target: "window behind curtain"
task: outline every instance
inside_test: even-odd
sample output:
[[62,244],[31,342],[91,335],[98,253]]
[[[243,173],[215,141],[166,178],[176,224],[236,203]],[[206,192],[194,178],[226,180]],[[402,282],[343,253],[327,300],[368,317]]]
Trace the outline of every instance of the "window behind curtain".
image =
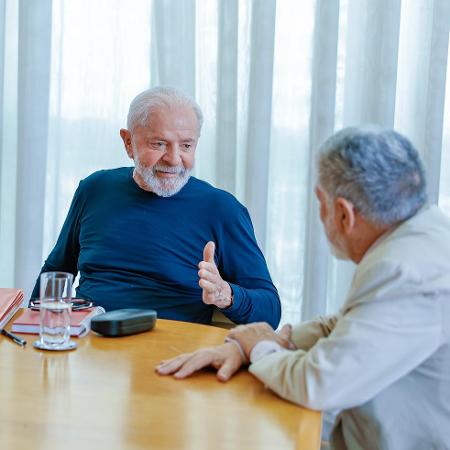
[[[154,32],[151,27],[154,2],[146,0],[81,0],[75,1],[53,0],[52,59],[49,137],[43,258],[48,254],[54,244],[68,209],[71,198],[80,180],[96,170],[133,164],[125,154],[118,132],[125,124],[129,101],[139,92],[156,83],[154,65],[158,59],[153,46]],[[269,165],[266,256],[273,279],[279,290],[283,307],[283,322],[297,322],[301,317],[301,302],[315,300],[302,298],[305,244],[309,238],[305,225],[310,161],[308,157],[314,28],[317,1],[282,0],[276,3],[271,123],[270,128],[270,161]],[[198,0],[194,3],[196,36],[195,55],[196,97],[205,112],[205,123],[197,155],[196,176],[216,184],[216,141],[218,85],[219,32],[221,0]],[[252,2],[241,0],[236,2],[238,11],[237,62],[237,128],[236,147],[230,150],[236,153],[234,194],[245,203],[245,178],[249,172],[245,132],[247,128],[247,98],[249,67],[252,49],[249,42]],[[421,0],[416,2],[402,2],[399,59],[409,61],[409,66],[398,68],[397,88],[404,86],[413,72],[423,63],[416,53],[415,45],[406,45],[427,23],[434,1]],[[335,124],[337,130],[343,123],[345,72],[354,68],[346,67],[346,48],[350,31],[347,19],[349,0],[341,0],[339,15]],[[447,90],[446,94],[439,203],[450,216],[450,76],[447,65]],[[344,299],[352,272],[333,262],[320,275],[328,286],[328,311],[335,311]],[[415,94],[412,90],[397,100],[396,123],[414,129],[414,117],[408,118],[399,110],[405,99]],[[414,5],[419,5],[425,10],[423,17],[413,14]]]

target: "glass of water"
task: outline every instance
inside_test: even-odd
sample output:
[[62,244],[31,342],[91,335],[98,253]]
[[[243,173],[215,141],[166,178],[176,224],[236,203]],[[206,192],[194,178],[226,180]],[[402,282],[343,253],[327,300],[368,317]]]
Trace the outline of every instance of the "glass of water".
[[47,350],[68,350],[76,348],[76,343],[70,340],[70,323],[73,275],[65,272],[47,272],[40,275],[40,339],[34,343],[34,347]]

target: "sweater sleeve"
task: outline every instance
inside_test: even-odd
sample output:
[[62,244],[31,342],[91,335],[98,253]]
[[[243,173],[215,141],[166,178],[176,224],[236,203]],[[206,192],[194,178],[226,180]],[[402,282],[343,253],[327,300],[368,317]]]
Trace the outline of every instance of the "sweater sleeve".
[[34,287],[31,298],[39,298],[40,280],[40,274],[52,271],[62,271],[72,273],[75,278],[78,272],[78,258],[80,250],[79,240],[80,226],[80,220],[82,208],[82,181],[76,191],[72,200],[71,205],[55,246],[46,260],[40,272]]
[[258,246],[249,214],[245,208],[241,207],[235,218],[225,224],[222,238],[219,242],[218,251],[218,257],[219,261],[218,268],[223,279],[229,283],[232,289],[234,297],[234,304],[228,309],[222,311],[233,322],[241,324],[264,321],[268,323],[274,328],[278,326],[281,315],[281,307],[278,293],[271,279],[264,256]]

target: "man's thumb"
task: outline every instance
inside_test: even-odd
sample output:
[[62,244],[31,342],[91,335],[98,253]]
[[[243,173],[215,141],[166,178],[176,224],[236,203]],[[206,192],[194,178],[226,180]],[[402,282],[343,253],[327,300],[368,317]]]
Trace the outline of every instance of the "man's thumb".
[[204,261],[214,263],[215,243],[211,241],[210,241],[205,245],[203,253],[203,259]]
[[279,336],[284,339],[290,342],[292,330],[292,326],[289,324],[285,324],[278,333]]

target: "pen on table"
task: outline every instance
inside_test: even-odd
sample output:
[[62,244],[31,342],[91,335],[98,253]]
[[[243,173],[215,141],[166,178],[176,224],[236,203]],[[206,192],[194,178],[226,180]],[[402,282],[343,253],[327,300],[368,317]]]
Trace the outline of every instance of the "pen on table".
[[16,343],[21,346],[25,346],[26,345],[26,341],[15,335],[11,333],[4,329],[1,329],[1,334],[2,334],[12,340]]

